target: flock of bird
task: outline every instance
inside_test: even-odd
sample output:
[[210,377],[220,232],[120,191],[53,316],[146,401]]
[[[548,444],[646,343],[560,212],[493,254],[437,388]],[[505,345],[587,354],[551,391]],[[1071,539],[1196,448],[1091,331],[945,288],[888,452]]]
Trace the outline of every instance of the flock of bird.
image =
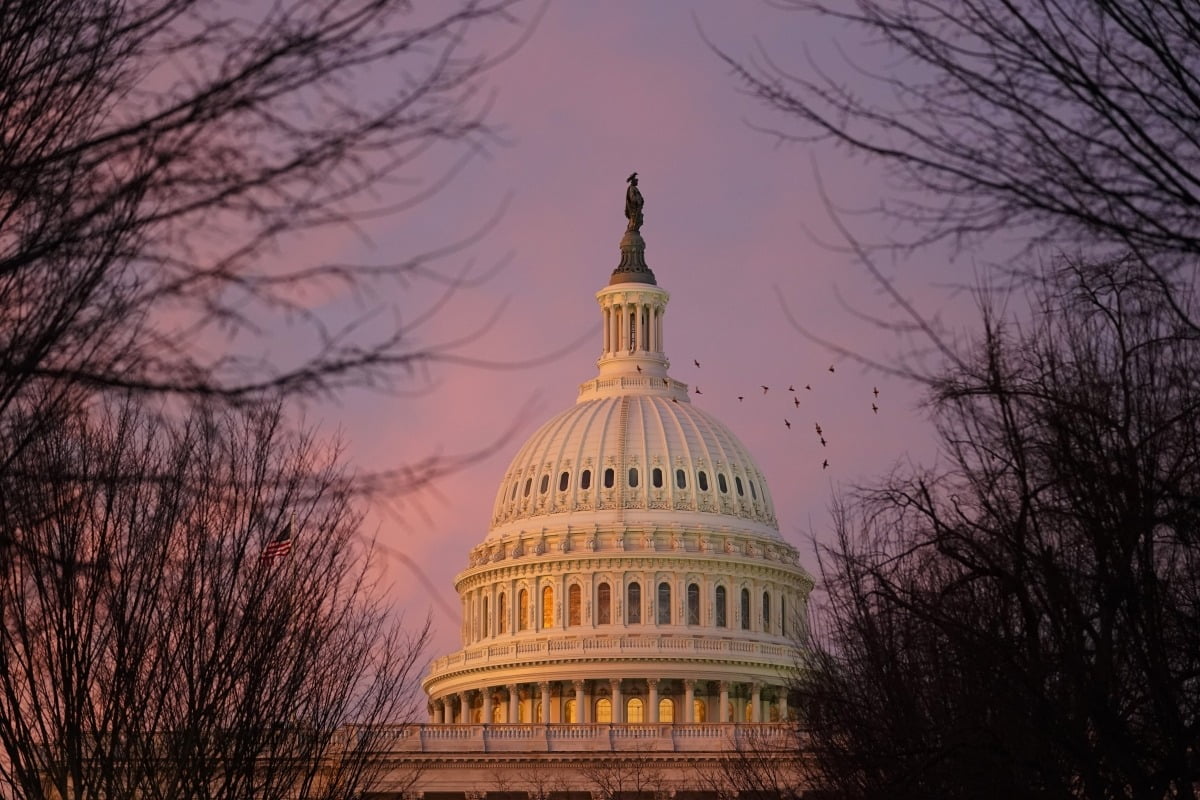
[[[824,432],[819,422],[814,422],[814,430],[820,445],[824,448],[828,446],[828,442],[824,437]],[[880,393],[877,386],[872,388],[873,399],[870,405],[872,412],[877,415],[879,411],[879,407],[877,403]],[[798,409],[801,404],[799,394],[794,384],[790,384],[787,391],[793,394],[792,399],[794,407]],[[785,416],[783,422],[787,430],[791,430],[793,423]],[[767,395],[771,389],[768,385],[760,385],[763,395]],[[822,463],[822,470],[829,469],[830,463],[826,456]],[[693,388],[696,395],[702,395],[703,393],[698,385]],[[828,373],[836,373],[835,365],[831,364],[828,368]],[[802,387],[806,391],[812,391],[812,385],[807,383]],[[701,364],[698,359],[693,359],[695,368],[700,368]],[[745,395],[739,394],[736,399],[742,403],[745,399]]]

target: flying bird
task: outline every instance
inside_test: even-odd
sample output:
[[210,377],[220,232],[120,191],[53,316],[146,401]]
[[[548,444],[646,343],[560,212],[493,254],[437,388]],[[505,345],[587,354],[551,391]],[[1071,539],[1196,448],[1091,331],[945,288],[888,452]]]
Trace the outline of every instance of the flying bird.
[[697,386],[694,393],[698,395],[702,394],[702,393],[699,387]]
[[699,361],[694,359],[694,365],[698,368],[700,367],[700,363]]
[[814,424],[814,425],[816,433],[820,436],[822,435],[822,429],[818,422]]
[[834,365],[831,364],[828,369],[828,370],[830,373],[834,373],[835,371]]
[[827,444],[826,440],[822,437],[818,437],[820,442],[822,447],[825,447]]
[[878,410],[878,406],[874,403],[872,403],[871,407],[874,413],[877,414]]
[[823,470],[828,468],[829,464],[828,460],[826,458],[823,462],[822,467]]
[[798,397],[794,399],[794,405],[798,408],[800,404]]
[[785,420],[784,420],[786,428],[790,430],[791,426],[791,425],[790,421],[785,418]]
[[765,385],[761,386],[764,395],[768,393],[769,389],[769,387]]
[[807,384],[805,385],[805,389],[811,391],[811,385]]
[[793,392],[795,392],[794,385],[789,385],[788,391]]
[[873,387],[873,393],[876,398],[879,396],[879,391],[877,387]]
[[740,402],[744,400],[744,396],[740,395],[738,395],[737,398],[739,401]]
[[642,369],[640,365],[635,365],[637,372],[642,372]]

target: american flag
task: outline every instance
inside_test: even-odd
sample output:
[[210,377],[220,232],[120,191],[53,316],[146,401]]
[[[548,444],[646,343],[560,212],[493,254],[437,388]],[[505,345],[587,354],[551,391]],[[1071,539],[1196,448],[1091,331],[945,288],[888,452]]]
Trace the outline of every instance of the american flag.
[[264,547],[261,558],[264,563],[268,563],[287,556],[290,552],[292,545],[292,524],[290,521],[276,538],[271,541]]

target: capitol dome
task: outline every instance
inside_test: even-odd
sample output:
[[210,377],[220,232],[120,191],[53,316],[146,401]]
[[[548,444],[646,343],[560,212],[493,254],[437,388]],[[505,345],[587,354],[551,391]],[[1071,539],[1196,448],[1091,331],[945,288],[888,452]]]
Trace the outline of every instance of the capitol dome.
[[576,403],[541,426],[517,452],[500,481],[487,534],[454,581],[463,607],[462,649],[434,661],[423,683],[434,725],[550,723],[616,725],[768,722],[789,719],[786,688],[797,667],[813,579],[799,566],[797,550],[781,538],[766,478],[744,445],[725,425],[691,403],[688,385],[669,376],[663,322],[669,297],[645,262],[640,194],[634,177],[625,206],[629,223],[620,245],[621,260],[597,298],[604,322],[597,376],[580,386]]

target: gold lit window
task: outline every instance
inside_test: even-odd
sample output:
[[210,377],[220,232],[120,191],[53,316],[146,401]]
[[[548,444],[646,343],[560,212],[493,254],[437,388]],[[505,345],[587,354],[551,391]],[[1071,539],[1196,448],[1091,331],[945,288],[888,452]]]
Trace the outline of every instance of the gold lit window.
[[553,601],[553,587],[547,586],[542,589],[542,628],[547,629],[553,627],[554,616]]

